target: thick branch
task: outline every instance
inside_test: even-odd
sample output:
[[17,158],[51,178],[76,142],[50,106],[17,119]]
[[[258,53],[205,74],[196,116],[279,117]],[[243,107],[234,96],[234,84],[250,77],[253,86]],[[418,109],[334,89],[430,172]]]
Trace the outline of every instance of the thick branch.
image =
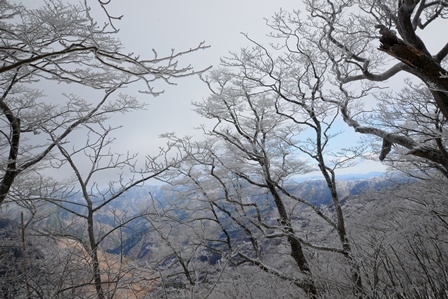
[[[9,71],[22,67],[22,66],[32,64],[30,63],[41,61],[50,58],[52,58],[75,52],[85,52],[96,51],[99,49],[96,47],[86,47],[82,45],[78,44],[74,44],[69,47],[60,51],[57,51],[40,55],[38,55],[25,59],[19,61],[15,63],[1,67],[0,70],[0,74]],[[0,47],[0,50],[11,50],[8,48],[4,48]]]
[[3,177],[0,183],[0,207],[5,199],[13,183],[15,178],[18,173],[17,168],[17,160],[19,151],[20,137],[21,132],[20,119],[15,116],[13,112],[10,108],[5,102],[6,97],[10,91],[13,86],[16,82],[17,73],[16,73],[2,96],[0,99],[0,108],[3,113],[6,117],[10,125],[11,131],[11,136],[9,140],[9,144],[10,150],[9,150],[7,166]]
[[423,158],[436,163],[448,169],[448,162],[443,154],[437,149],[421,144],[417,143],[409,137],[398,134],[391,133],[374,127],[370,127],[362,126],[355,120],[350,117],[347,111],[347,107],[341,107],[341,111],[344,120],[349,126],[354,128],[356,132],[363,134],[374,135],[383,139],[392,144],[397,144],[406,148],[409,149],[408,155],[413,155],[417,157]]
[[382,36],[380,39],[381,45],[379,49],[380,50],[401,61],[412,69],[409,71],[411,72],[422,80],[430,89],[433,95],[437,105],[446,119],[448,119],[448,81],[439,74],[446,74],[447,72],[437,60],[430,56],[425,49],[422,50],[404,41],[397,38],[392,32],[382,25],[375,26],[380,29]]

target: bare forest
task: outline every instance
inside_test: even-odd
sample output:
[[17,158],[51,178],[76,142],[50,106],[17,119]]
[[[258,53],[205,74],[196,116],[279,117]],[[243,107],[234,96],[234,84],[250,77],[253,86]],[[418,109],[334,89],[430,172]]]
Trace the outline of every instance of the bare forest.
[[[211,45],[205,41],[185,49],[128,51],[119,38],[123,17],[110,9],[112,1],[90,0],[79,1],[47,0],[32,8],[19,1],[0,0],[0,245],[0,298],[184,298],[213,299],[230,298],[379,299],[383,298],[412,299],[448,298],[448,152],[444,129],[448,116],[448,0],[302,0],[297,10],[274,10],[260,30],[269,35],[269,44],[245,35],[247,46],[236,51],[231,48],[218,66],[196,67],[189,58],[198,53],[205,56]],[[134,111],[145,110],[151,100],[187,77],[200,81],[209,91],[191,107],[207,124],[196,124],[195,136],[161,132],[164,146],[144,152],[121,151],[123,141],[116,134]],[[362,178],[344,178],[339,172],[365,160],[378,161],[388,168],[384,174]]]

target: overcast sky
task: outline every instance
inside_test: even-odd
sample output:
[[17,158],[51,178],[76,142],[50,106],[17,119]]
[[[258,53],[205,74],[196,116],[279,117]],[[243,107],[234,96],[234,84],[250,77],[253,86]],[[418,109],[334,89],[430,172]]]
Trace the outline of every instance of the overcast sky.
[[[160,55],[167,54],[173,48],[180,51],[197,46],[202,40],[211,48],[180,58],[180,65],[191,64],[197,69],[218,65],[220,57],[250,44],[241,32],[247,33],[255,39],[269,41],[266,37],[267,29],[264,18],[269,18],[273,13],[281,8],[290,9],[296,8],[299,1],[288,0],[268,1],[258,1],[254,0],[236,1],[182,0],[170,0],[158,1],[136,0],[128,1],[123,5],[124,1],[116,0],[111,2],[110,8],[111,14],[124,15],[123,20],[117,23],[120,28],[120,37],[126,48],[142,55],[152,55],[151,50],[156,49]],[[181,135],[195,133],[192,129],[205,121],[192,111],[191,101],[198,101],[208,96],[208,89],[196,76],[186,79],[177,80],[178,86],[163,86],[165,93],[155,99],[148,98],[150,105],[149,110],[142,113],[142,117],[132,118],[144,127],[139,127],[140,133],[135,132],[137,136],[148,136],[152,140],[161,133],[174,131]],[[142,145],[147,144],[148,140],[140,140]]]
[[[236,51],[251,44],[241,33],[245,33],[258,42],[265,44],[271,41],[266,35],[270,30],[265,24],[265,18],[269,18],[280,9],[291,11],[295,9],[303,10],[301,1],[293,0],[262,1],[252,0],[211,1],[207,0],[132,0],[128,1],[114,0],[108,7],[111,15],[125,15],[117,25],[120,29],[120,39],[129,51],[133,51],[142,55],[150,55],[153,48],[161,55],[168,53],[173,48],[180,51],[197,46],[202,40],[212,47],[208,49],[182,58],[180,64],[191,64],[198,69],[219,65],[219,58],[226,55],[231,51]],[[177,86],[163,86],[165,93],[155,99],[142,95],[150,104],[147,110],[122,117],[124,126],[118,144],[132,151],[137,151],[143,154],[150,152],[163,142],[157,137],[164,132],[175,132],[180,136],[201,134],[193,129],[206,121],[198,116],[192,109],[191,102],[200,100],[207,97],[209,93],[207,87],[196,77],[177,80]],[[363,173],[385,169],[378,163],[365,161],[354,168],[342,171],[344,173]],[[347,140],[353,140],[355,135],[351,128],[345,128]]]
[[[211,48],[182,57],[179,61],[181,66],[191,64],[197,69],[201,69],[218,65],[220,57],[227,55],[231,51],[236,51],[251,44],[241,33],[245,33],[261,44],[267,44],[271,40],[265,36],[270,30],[265,24],[265,18],[269,18],[280,9],[291,11],[295,9],[303,10],[301,1],[293,0],[262,1],[256,0],[233,0],[227,1],[203,0],[112,0],[108,7],[109,12],[114,16],[124,15],[122,19],[114,24],[120,29],[119,36],[126,50],[138,54],[143,58],[152,57],[152,48],[162,55],[168,55],[172,49],[182,51],[195,47],[204,40]],[[206,121],[194,112],[191,102],[199,101],[208,96],[209,92],[206,86],[196,76],[178,80],[176,86],[157,85],[166,91],[156,98],[146,95],[138,94],[135,89],[128,89],[127,92],[138,97],[149,104],[148,110],[113,116],[113,123],[123,125],[122,129],[116,133],[117,143],[114,148],[117,152],[139,152],[142,160],[147,153],[155,153],[157,148],[165,142],[157,137],[164,132],[176,132],[178,136],[193,135],[200,136],[200,132],[193,129]],[[365,173],[384,169],[379,162],[364,161],[354,168],[341,171],[340,173]],[[347,147],[346,140],[353,140],[358,137],[351,128],[346,127],[344,138],[339,140]],[[41,4],[41,0],[23,0],[22,3],[34,6]],[[99,12],[94,0],[90,0],[94,14]]]

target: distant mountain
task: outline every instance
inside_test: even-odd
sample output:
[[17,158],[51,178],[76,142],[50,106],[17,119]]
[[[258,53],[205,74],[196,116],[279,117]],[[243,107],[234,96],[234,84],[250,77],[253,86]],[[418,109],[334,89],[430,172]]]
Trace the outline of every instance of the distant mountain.
[[345,174],[341,174],[337,175],[337,179],[340,180],[352,180],[367,179],[384,177],[385,176],[384,172],[370,172],[368,173]]
[[[397,182],[392,181],[382,173],[376,172],[365,174],[351,174],[338,176],[337,183],[337,189],[340,200],[342,200],[347,197],[373,191],[380,191],[393,185]],[[331,204],[332,198],[329,190],[324,179],[320,178],[311,177],[309,178],[303,178],[297,179],[288,183],[288,191],[305,199],[316,205],[322,205]]]
[[[359,174],[345,175],[337,181],[337,187],[340,199],[343,203],[348,197],[357,196],[369,192],[377,192],[395,185],[397,181],[393,181],[380,173],[371,173],[367,174]],[[290,193],[303,198],[315,205],[332,205],[332,200],[331,195],[323,179],[308,178],[288,181],[287,189]],[[126,241],[120,247],[109,249],[108,253],[116,253],[122,250],[125,255],[132,255],[132,258],[139,259],[146,259],[152,255],[155,247],[154,240],[150,237],[149,228],[140,227],[133,235],[129,235]],[[150,198],[144,194],[149,194],[144,190],[152,190],[153,187],[149,186],[140,188],[129,196],[125,196],[121,201],[123,206],[129,206],[128,202],[138,202],[143,205],[150,204]],[[164,205],[165,202],[171,200],[171,194],[162,188],[157,190],[157,198],[160,204]],[[266,215],[272,214],[275,209],[273,200],[270,207],[265,205],[261,212]],[[260,203],[266,200],[266,195],[253,195],[250,201]],[[230,230],[230,233],[234,236],[240,235],[243,239],[245,234],[238,230],[234,231]],[[178,211],[174,213],[183,218],[188,217],[185,211]],[[115,205],[116,208],[120,208],[120,205]],[[221,217],[227,217],[224,213]],[[140,193],[140,198],[137,197]],[[248,211],[249,215],[252,212]]]
[[[362,173],[342,174],[337,174],[337,179],[338,181],[343,180],[350,180],[369,179],[374,178],[385,177],[385,173],[383,172],[370,172],[368,173]],[[318,174],[320,175],[310,176],[305,176],[293,179],[295,180],[293,181],[300,182],[301,182],[313,180],[323,180],[323,179],[322,175]]]
[[[184,223],[180,221],[155,223],[153,228],[146,219],[142,218],[131,222],[117,235],[112,234],[102,242],[101,251],[101,256],[112,260],[121,258],[120,253],[126,259],[137,264],[150,262],[152,267],[163,269],[175,269],[178,258],[170,249],[163,238],[158,235],[157,230],[166,230],[168,234],[178,242],[177,246],[187,257],[191,248],[188,227],[184,229]],[[109,204],[96,215],[98,236],[117,225],[117,217],[131,217],[139,213],[147,208],[156,207],[161,211],[169,209],[173,220],[186,220],[196,209],[191,206],[184,210],[169,204],[183,199],[176,199],[175,194],[162,186],[148,186],[144,185],[131,190]],[[383,191],[394,186],[399,182],[405,183],[405,178],[395,177],[393,180],[381,173],[339,175],[337,183],[337,190],[347,216],[358,208],[357,204],[363,204],[368,197],[362,195]],[[194,258],[196,262],[205,263],[209,266],[218,263],[221,259],[221,255],[227,248],[224,239],[229,236],[235,244],[249,242],[247,234],[237,225],[232,224],[232,219],[224,213],[217,215],[226,229],[227,237],[222,231],[213,231],[209,233],[216,237],[208,239],[207,248],[202,249]],[[286,186],[287,191],[295,196],[303,198],[317,206],[328,205],[331,212],[332,198],[324,179],[313,177],[289,180]],[[251,203],[257,203],[261,216],[276,225],[278,221],[278,215],[274,203],[265,192],[261,192],[252,186],[247,185],[242,187],[255,192],[246,192],[250,197]],[[19,263],[22,255],[20,244],[20,222],[4,218],[0,220],[0,235],[4,240],[9,239],[13,231],[19,237],[6,253],[15,258],[10,262]],[[61,210],[48,217],[42,226],[46,226],[50,230],[73,219],[63,217],[74,217]],[[320,229],[313,231],[305,215],[298,213],[292,218],[296,226],[311,232],[308,237],[313,237],[313,232],[321,233]],[[262,239],[261,246],[268,252],[274,252],[278,246],[284,246],[282,238]],[[47,262],[47,258],[52,255],[37,246],[33,251],[31,244],[27,245],[34,258],[29,261]],[[61,237],[53,240],[49,247],[59,252],[72,239]],[[255,210],[248,207],[244,214],[251,216]],[[0,267],[0,278],[4,277],[6,273],[5,267]],[[67,234],[76,235],[76,229],[66,230]],[[295,209],[302,209],[301,205],[292,200]],[[229,211],[233,206],[229,204]],[[158,217],[155,213],[154,220]]]
[[[96,214],[95,219],[99,225],[98,227],[109,228],[116,226],[117,220],[117,215],[126,215],[130,217],[138,214],[147,208],[156,207],[163,208],[174,199],[174,194],[162,186],[154,186],[147,185],[135,188],[125,193],[119,198],[111,202],[107,207]],[[122,252],[126,256],[136,259],[145,259],[153,253],[156,243],[152,237],[146,220],[138,219],[129,223],[122,231],[123,235],[119,240],[109,240],[105,249],[107,253],[116,254]],[[392,181],[381,173],[339,175],[337,185],[340,200],[344,202],[346,198],[363,194],[363,193],[380,191],[394,185],[397,181]],[[288,182],[286,188],[291,194],[305,199],[315,205],[332,205],[331,195],[324,180],[313,177],[293,179]],[[273,201],[269,201],[264,193],[251,195],[251,201],[259,203],[263,202],[261,212],[265,215],[271,215],[276,213]],[[65,211],[61,210],[56,214],[52,215],[46,222],[48,228],[59,226],[65,218],[69,219],[70,215]],[[173,215],[181,220],[189,216],[187,212],[180,209],[176,211],[171,210]],[[233,231],[234,234],[239,235],[240,231]]]

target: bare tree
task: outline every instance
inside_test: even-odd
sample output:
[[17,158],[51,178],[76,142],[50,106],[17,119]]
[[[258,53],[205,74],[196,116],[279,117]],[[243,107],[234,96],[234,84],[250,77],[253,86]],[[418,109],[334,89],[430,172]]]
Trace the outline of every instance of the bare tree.
[[[101,118],[82,125],[88,132],[83,144],[74,145],[64,142],[56,144],[61,154],[59,158],[53,158],[52,163],[56,165],[61,173],[73,172],[73,179],[59,181],[33,175],[33,187],[27,185],[28,180],[20,181],[10,194],[20,206],[20,210],[28,210],[26,227],[22,225],[22,242],[11,239],[2,250],[2,260],[5,265],[1,274],[3,282],[1,293],[6,296],[19,296],[27,292],[31,296],[62,298],[72,298],[79,296],[86,298],[100,298],[127,297],[142,298],[142,294],[149,292],[151,283],[148,271],[134,265],[124,257],[123,251],[116,255],[106,254],[107,249],[112,249],[124,243],[125,239],[131,235],[132,229],[138,228],[138,220],[145,215],[138,207],[119,208],[117,204],[129,190],[142,185],[146,181],[157,177],[178,163],[176,155],[161,149],[159,156],[147,156],[144,165],[137,164],[136,155],[132,154],[121,155],[113,152],[112,146],[115,140],[111,135],[115,129],[105,126]],[[15,227],[10,227],[11,237],[16,236]],[[119,105],[133,106],[123,99]],[[102,183],[105,178],[111,178],[108,184]],[[57,138],[56,134],[48,132],[53,138]],[[15,253],[16,257],[11,260],[10,255]],[[3,207],[15,207],[10,203]],[[121,205],[131,205],[130,201]],[[138,110],[140,104],[133,107]],[[13,214],[7,218],[14,218]]]
[[[50,235],[63,237],[77,240],[82,246],[88,256],[88,264],[91,269],[92,279],[86,278],[83,287],[94,286],[97,298],[112,298],[120,287],[126,275],[120,271],[109,271],[107,267],[101,265],[110,261],[100,257],[108,246],[103,244],[117,238],[119,232],[143,216],[143,214],[123,211],[115,213],[113,206],[125,193],[149,180],[159,176],[178,163],[176,155],[169,157],[169,149],[161,150],[160,155],[155,157],[147,156],[144,166],[140,168],[136,164],[136,155],[121,155],[113,152],[111,147],[115,138],[109,137],[113,129],[104,127],[104,123],[100,122],[95,124],[83,124],[89,130],[84,145],[73,146],[69,144],[58,143],[57,147],[61,155],[60,163],[66,164],[73,173],[74,179],[72,183],[68,182],[64,192],[56,194],[46,200],[57,206],[66,215],[61,217],[62,222],[50,229]],[[110,176],[114,178],[105,187],[98,182],[102,176]],[[58,293],[67,292],[80,286],[76,284],[67,286]],[[115,215],[111,221],[101,221],[100,217],[105,217]],[[120,261],[116,261],[119,270],[125,266]],[[59,136],[50,134],[54,140]],[[122,243],[124,239],[118,238],[118,242]],[[85,158],[90,162],[85,164]],[[63,167],[60,171],[67,171]]]
[[146,216],[150,229],[146,237],[151,239],[151,252],[145,263],[150,269],[157,271],[159,284],[151,294],[155,298],[163,296],[170,298],[186,297],[199,298],[208,298],[213,292],[219,276],[226,270],[228,263],[219,263],[220,256],[205,246],[204,241],[212,238],[216,232],[207,220],[208,210],[193,202],[179,200],[179,191],[165,193],[163,198],[159,200],[154,197],[153,204],[146,210]]
[[351,233],[355,242],[356,253],[359,257],[361,271],[366,283],[366,290],[371,298],[393,297],[400,298],[447,298],[446,287],[447,283],[446,268],[446,262],[448,251],[446,244],[447,217],[445,200],[446,194],[446,178],[440,176],[439,180],[417,181],[409,182],[391,190],[365,195],[349,200],[347,212],[352,229]]
[[[294,284],[311,298],[319,298],[319,280],[313,275],[308,253],[314,251],[327,252],[343,257],[352,276],[348,293],[354,292],[355,296],[362,296],[363,288],[358,267],[352,256],[352,250],[344,222],[344,218],[336,184],[335,170],[348,164],[360,154],[360,149],[341,149],[341,154],[331,160],[329,147],[332,138],[337,134],[332,127],[338,114],[338,105],[324,97],[319,91],[323,83],[325,68],[321,68],[304,53],[275,57],[258,43],[254,48],[245,50],[222,61],[227,68],[212,71],[204,80],[209,86],[212,94],[206,101],[195,103],[197,110],[202,116],[217,121],[211,130],[203,129],[207,140],[195,143],[192,139],[176,139],[179,145],[189,158],[178,170],[182,178],[177,184],[187,186],[180,197],[203,203],[202,207],[210,209],[209,216],[196,217],[199,221],[210,223],[202,226],[219,228],[221,236],[205,241],[211,251],[220,251],[224,260],[251,265]],[[293,192],[294,177],[308,172],[313,169],[319,169],[324,178],[332,199],[332,210],[326,210],[305,197]],[[322,240],[322,235],[309,237],[300,229],[308,219],[317,223],[330,233]],[[291,68],[291,62],[296,60],[303,63]],[[291,72],[300,72],[300,77],[288,76]],[[280,270],[287,267],[289,271]]]
[[[202,42],[194,48],[178,52],[173,51],[165,56],[161,56],[154,50],[151,58],[142,58],[134,53],[122,53],[123,46],[115,36],[118,31],[114,24],[98,25],[91,15],[87,3],[69,4],[62,1],[50,0],[45,2],[41,8],[33,9],[4,0],[0,2],[0,29],[1,33],[0,54],[2,61],[0,68],[2,92],[0,100],[1,118],[1,162],[0,205],[4,202],[16,177],[24,171],[52,155],[56,146],[82,124],[103,117],[108,113],[117,111],[113,105],[109,105],[108,98],[113,92],[137,82],[143,82],[146,88],[140,92],[158,96],[161,91],[153,89],[152,82],[163,81],[168,84],[172,84],[172,80],[198,73],[189,65],[180,68],[178,60],[181,56],[199,50],[207,48]],[[41,86],[49,86],[48,90],[53,90],[53,84],[74,84],[88,88],[95,94],[95,90],[104,90],[105,94],[99,96],[97,102],[88,101],[77,95],[67,92],[62,96],[65,100],[45,100],[43,91],[36,87],[37,82]],[[107,2],[99,1],[109,21],[118,20],[105,9]],[[125,95],[123,101],[130,103]],[[123,111],[129,108],[123,105]]]
[[[444,127],[448,111],[448,89],[446,77],[446,57],[448,53],[448,43],[443,44],[431,54],[425,41],[435,37],[433,32],[444,28],[448,5],[446,1],[304,1],[310,18],[306,19],[303,14],[297,11],[292,13],[280,12],[268,23],[273,30],[273,34],[286,51],[292,53],[304,48],[312,48],[319,53],[317,59],[327,65],[328,75],[335,87],[328,89],[328,96],[340,103],[341,113],[346,123],[360,133],[375,137],[383,141],[381,147],[378,151],[381,161],[386,159],[396,163],[392,167],[404,164],[409,170],[411,164],[419,170],[436,169],[447,175],[448,164]],[[402,80],[401,74],[410,76],[412,80],[402,92],[395,95],[393,92],[383,93],[380,89],[391,85],[386,80]],[[360,107],[360,100],[366,104]]]

